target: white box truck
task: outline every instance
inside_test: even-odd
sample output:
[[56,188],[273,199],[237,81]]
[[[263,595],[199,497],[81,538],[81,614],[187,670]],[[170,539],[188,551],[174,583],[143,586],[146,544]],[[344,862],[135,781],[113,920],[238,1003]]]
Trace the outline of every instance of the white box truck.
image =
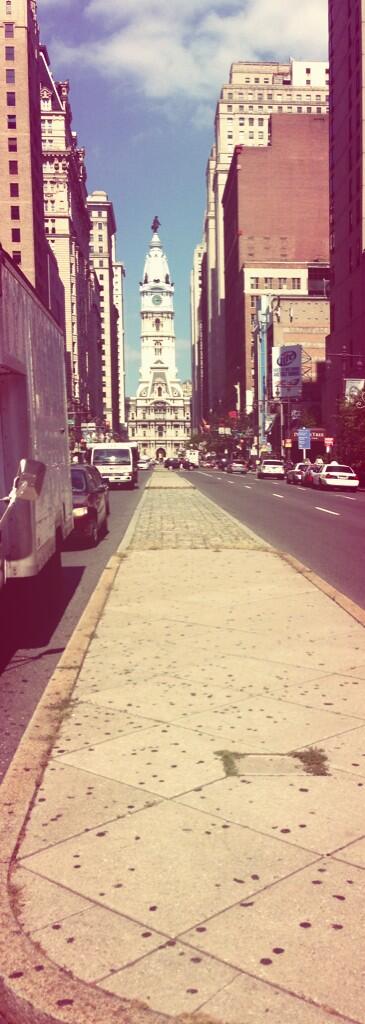
[[[0,500],[10,494],[22,459],[37,460],[46,465],[40,495],[33,501],[15,501],[1,530],[0,549],[0,588],[6,581],[36,578],[47,563],[54,568],[59,568],[62,544],[73,528],[72,497],[70,478],[65,377],[64,338],[62,330],[38,298],[34,289],[14,263],[0,247]],[[0,505],[0,516],[5,506]]]
[[91,464],[96,467],[103,478],[110,486],[120,487],[125,486],[132,489],[138,484],[138,449],[136,444],[125,441],[111,441],[92,444],[91,449]]

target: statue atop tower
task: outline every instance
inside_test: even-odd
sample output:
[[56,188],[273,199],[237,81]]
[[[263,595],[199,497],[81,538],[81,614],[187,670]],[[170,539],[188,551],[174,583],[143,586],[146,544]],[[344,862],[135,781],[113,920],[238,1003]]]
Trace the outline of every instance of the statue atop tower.
[[157,215],[156,215],[151,226],[151,229],[153,233],[156,233],[161,225],[159,219]]

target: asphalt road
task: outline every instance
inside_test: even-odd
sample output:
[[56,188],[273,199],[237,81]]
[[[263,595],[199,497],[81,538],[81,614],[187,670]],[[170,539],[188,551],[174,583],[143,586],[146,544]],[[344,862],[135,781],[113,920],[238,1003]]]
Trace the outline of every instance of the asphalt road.
[[241,476],[200,468],[192,476],[195,486],[224,509],[249,527],[262,538],[277,548],[291,554],[344,594],[365,609],[365,491],[354,494],[336,492],[328,493],[318,489],[305,488],[275,480],[258,480],[254,472]]
[[144,472],[139,474],[139,488],[133,491],[110,491],[111,514],[109,518],[108,534],[99,541],[97,548],[89,549],[73,541],[62,554],[62,573],[61,584],[55,605],[45,600],[43,609],[35,607],[31,616],[27,615],[27,638],[24,640],[24,616],[21,609],[10,609],[8,600],[3,600],[0,612],[1,629],[0,640],[0,781],[5,773],[27,725],[67,643],[92,593],[107,562],[120,543],[139,500],[150,473]]

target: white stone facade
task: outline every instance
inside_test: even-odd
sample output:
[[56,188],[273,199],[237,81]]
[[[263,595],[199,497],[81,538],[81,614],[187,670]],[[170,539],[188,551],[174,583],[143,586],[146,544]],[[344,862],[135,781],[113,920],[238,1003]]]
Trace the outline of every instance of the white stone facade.
[[128,400],[128,434],[130,439],[137,441],[140,453],[159,459],[176,454],[184,448],[191,435],[190,399],[184,390],[178,376],[175,359],[174,309],[173,304],[174,286],[171,281],[168,263],[157,231],[159,224],[155,217],[152,237],[145,262],[142,280],[140,284],[141,308],[141,354],[140,381],[136,396]]

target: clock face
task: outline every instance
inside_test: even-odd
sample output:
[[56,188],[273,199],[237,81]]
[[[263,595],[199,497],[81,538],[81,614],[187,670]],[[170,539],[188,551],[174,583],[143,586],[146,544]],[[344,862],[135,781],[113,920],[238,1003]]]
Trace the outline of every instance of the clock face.
[[156,294],[152,296],[152,301],[154,305],[160,305],[162,301],[161,296],[157,294]]

